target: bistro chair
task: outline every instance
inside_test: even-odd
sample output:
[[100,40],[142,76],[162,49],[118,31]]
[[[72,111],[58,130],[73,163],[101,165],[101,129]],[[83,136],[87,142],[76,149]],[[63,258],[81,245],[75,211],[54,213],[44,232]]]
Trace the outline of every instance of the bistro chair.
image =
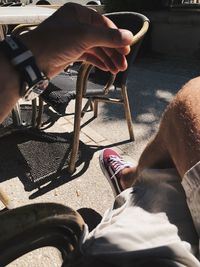
[[[124,108],[130,139],[132,142],[134,139],[133,127],[127,91],[127,79],[131,66],[136,58],[143,38],[148,30],[149,25],[149,21],[147,17],[139,13],[129,12],[118,12],[116,13],[104,14],[109,18],[120,28],[129,29],[134,35],[132,43],[131,51],[127,57],[129,67],[125,71],[118,74],[116,76],[102,71],[96,68],[93,77],[94,80],[102,82],[102,80],[106,80],[103,86],[98,90],[95,83],[93,88],[88,89],[88,82],[91,86],[90,73],[94,66],[90,64],[82,64],[78,72],[77,78],[74,86],[76,95],[75,100],[74,125],[72,146],[69,163],[68,170],[69,173],[73,173],[75,170],[79,146],[79,140],[81,123],[81,119],[90,106],[94,111],[94,116],[97,116],[98,104],[99,101],[107,102],[117,104],[122,104]],[[32,126],[39,128],[42,124],[43,102],[41,98],[39,98],[39,107],[37,107],[36,99],[32,101]],[[121,98],[110,98],[109,93],[113,86],[119,89],[121,93]],[[82,108],[83,97],[87,99],[86,105]],[[14,33],[17,34],[21,33],[21,29],[17,28]],[[67,80],[66,78],[66,87],[68,87]],[[30,30],[25,28],[22,30]]]
[[[93,77],[94,80],[101,80],[101,76],[108,78],[105,86],[103,86],[100,90],[95,88],[97,84],[94,84],[94,88],[88,90],[89,79],[89,75],[92,69],[93,69],[93,65],[89,64],[82,64],[78,74],[76,86],[76,93],[74,127],[74,135],[71,155],[69,167],[69,171],[72,172],[75,170],[75,164],[79,146],[79,136],[80,132],[81,118],[87,110],[90,105],[94,111],[94,116],[97,116],[98,112],[98,102],[100,101],[123,105],[127,122],[129,132],[130,140],[134,140],[134,137],[132,125],[132,121],[128,97],[127,90],[127,82],[128,74],[132,65],[138,54],[141,43],[143,38],[147,31],[149,26],[149,22],[148,18],[143,15],[138,13],[128,12],[118,12],[116,13],[112,13],[105,15],[108,17],[120,28],[128,29],[128,30],[132,31],[134,36],[131,48],[131,51],[127,57],[129,67],[123,72],[121,72],[115,76],[110,74],[104,73],[96,68]],[[119,89],[121,93],[121,98],[113,98],[108,97],[110,89],[112,89],[113,85]],[[86,104],[82,110],[82,99],[85,98],[88,100]]]
[[[85,85],[83,94],[88,100],[82,111],[82,117],[90,105],[91,108],[94,103],[94,116],[97,117],[98,113],[98,101],[107,102],[115,104],[122,104],[124,108],[130,139],[130,140],[134,141],[134,136],[133,132],[132,121],[129,103],[127,91],[127,82],[128,74],[132,65],[138,54],[139,48],[142,42],[142,38],[146,32],[148,28],[149,23],[147,18],[141,14],[128,12],[122,12],[118,13],[114,13],[106,15],[120,28],[123,28],[132,31],[136,38],[133,42],[130,54],[127,56],[128,66],[127,70],[119,73],[114,77],[107,73],[95,68],[92,79],[93,79],[93,82],[91,81],[90,76],[90,72],[94,66],[86,64],[84,68],[86,69],[86,77],[83,79],[88,80]],[[121,96],[120,98],[112,98],[108,96],[110,91],[112,91],[112,85],[120,90]],[[110,82],[106,86],[99,89],[95,88],[97,84],[103,84],[103,81],[109,80],[110,77]]]

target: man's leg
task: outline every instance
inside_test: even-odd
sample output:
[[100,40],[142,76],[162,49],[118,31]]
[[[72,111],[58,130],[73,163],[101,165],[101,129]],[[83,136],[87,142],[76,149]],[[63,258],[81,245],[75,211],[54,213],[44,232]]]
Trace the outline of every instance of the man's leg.
[[149,143],[143,152],[139,160],[138,169],[139,174],[144,168],[159,167],[168,167],[172,164],[174,164],[181,177],[193,166],[200,160],[200,76],[190,81],[180,90],[166,110],[161,121],[160,127],[158,132],[154,139]]
[[[117,230],[113,231],[115,234],[123,228],[124,233],[119,235],[127,238],[133,233],[130,244],[142,240],[143,245],[146,237],[151,244],[151,230],[152,232],[152,241],[159,236],[161,242],[155,247],[170,247],[169,243],[178,237],[184,248],[185,244],[181,241],[187,242],[191,245],[195,254],[198,244],[198,239],[197,232],[200,237],[200,221],[199,217],[200,211],[200,163],[198,163],[200,159],[200,77],[192,80],[181,89],[167,108],[162,118],[158,132],[154,138],[147,146],[143,152],[136,167],[125,161],[114,151],[110,149],[103,150],[100,156],[100,164],[104,173],[114,190],[115,195],[119,194],[115,201],[115,205],[113,206],[112,215],[116,212],[121,215],[122,208],[123,206],[123,216],[113,216],[115,223],[122,218],[122,222]],[[173,258],[174,263],[180,261],[183,257],[172,248],[170,252]],[[137,180],[136,186],[131,189],[125,190],[121,195],[120,190],[116,191],[117,183],[121,185],[122,190],[132,185]],[[112,216],[108,216],[109,228],[109,234],[114,224],[109,225]],[[175,232],[165,228],[165,223],[170,227],[179,231]],[[185,256],[189,259],[192,255],[185,250]],[[159,223],[159,216],[165,218],[163,222]],[[169,237],[171,241],[165,243],[165,238]],[[144,219],[146,214],[150,215],[149,219]],[[185,191],[185,195],[181,185],[181,181]],[[137,232],[137,227],[143,231]],[[168,169],[171,167],[176,168],[178,172],[174,169]],[[113,244],[110,239],[108,244]],[[153,224],[151,224],[153,218],[155,219]],[[136,213],[141,210],[141,214]],[[167,251],[165,257],[168,258]],[[196,266],[193,262],[191,266]],[[159,234],[156,232],[159,228]],[[140,175],[140,179],[136,178]],[[146,221],[147,225],[143,225]],[[188,173],[187,171],[192,168]]]
[[112,151],[107,153],[102,154],[101,167],[103,162],[103,169],[110,167],[109,168],[114,175],[116,167],[122,169],[116,175],[119,182],[123,189],[130,187],[134,182],[142,171],[147,168],[164,168],[175,167],[179,173],[181,177],[193,166],[200,160],[200,77],[190,80],[186,85],[185,84],[177,94],[174,99],[163,114],[158,132],[151,142],[146,147],[141,155],[137,166],[129,166],[125,163],[123,169],[123,162],[120,162],[120,156],[115,155],[117,159],[110,158],[108,154],[112,155]]

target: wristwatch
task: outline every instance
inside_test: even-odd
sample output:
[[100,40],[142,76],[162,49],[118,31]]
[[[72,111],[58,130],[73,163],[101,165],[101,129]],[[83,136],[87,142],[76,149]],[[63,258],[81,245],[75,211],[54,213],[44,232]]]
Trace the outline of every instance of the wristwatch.
[[49,79],[44,73],[40,71],[37,65],[34,57],[31,51],[16,37],[11,35],[6,37],[0,44],[0,48],[5,54],[9,60],[20,76],[20,89],[19,93],[20,97],[23,97],[26,101],[31,100],[35,98],[39,95],[45,90],[49,83]]

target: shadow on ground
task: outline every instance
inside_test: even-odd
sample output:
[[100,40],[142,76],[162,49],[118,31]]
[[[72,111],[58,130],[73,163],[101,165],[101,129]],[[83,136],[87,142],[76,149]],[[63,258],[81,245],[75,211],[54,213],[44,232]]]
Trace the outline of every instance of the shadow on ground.
[[[1,164],[0,169],[0,181],[2,182],[12,178],[18,176],[24,185],[26,191],[30,191],[50,181],[57,179],[67,169],[71,148],[72,135],[67,133],[45,133],[36,129],[26,128],[22,128],[20,129],[15,129],[1,138],[0,141],[0,147],[3,152],[0,155]],[[88,167],[93,155],[93,150],[88,147],[81,142],[80,143],[80,149],[77,162],[77,166],[84,164],[81,172],[84,172]],[[73,176],[67,175],[65,182],[74,178]],[[82,175],[79,172],[76,176]]]
[[79,170],[73,174],[68,174],[67,169],[70,155],[72,139],[72,134],[66,133],[47,133],[31,128],[16,128],[0,138],[0,149],[5,153],[0,153],[0,159],[1,163],[0,170],[0,182],[6,181],[15,177],[18,177],[23,184],[26,191],[31,191],[38,188],[38,190],[29,197],[32,199],[44,194],[64,184],[81,176],[88,168],[95,152],[103,148],[102,146],[89,146],[80,141],[80,147],[76,165]]

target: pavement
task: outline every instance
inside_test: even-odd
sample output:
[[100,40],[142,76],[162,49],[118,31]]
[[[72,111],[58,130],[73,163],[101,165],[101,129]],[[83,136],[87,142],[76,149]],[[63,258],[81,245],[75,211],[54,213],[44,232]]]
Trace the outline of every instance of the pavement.
[[[137,161],[142,150],[155,133],[158,128],[162,113],[175,94],[183,84],[193,77],[199,76],[199,62],[197,61],[185,58],[173,58],[157,55],[148,55],[140,58],[132,67],[129,75],[128,84],[128,91],[131,110],[133,119],[133,123],[135,138],[135,142],[130,142],[123,110],[122,106],[103,103],[99,106],[99,116],[81,129],[81,140],[88,148],[90,156],[86,165],[79,166],[69,181],[64,176],[58,177],[59,183],[53,187],[48,184],[39,190],[35,189],[30,192],[25,190],[24,186],[18,177],[10,177],[10,179],[3,181],[0,186],[9,198],[14,207],[18,207],[26,204],[42,202],[52,202],[61,203],[77,210],[81,208],[87,208],[92,209],[102,215],[112,205],[114,198],[112,192],[107,181],[102,174],[98,160],[100,150],[104,147],[113,147],[128,160],[133,161]],[[47,248],[31,254],[10,264],[9,267],[26,266],[32,267],[41,266],[60,266],[60,257],[54,249]],[[68,115],[59,119],[48,131],[53,132],[64,132],[72,130],[73,122],[73,115]],[[89,111],[83,119],[83,124],[93,117]],[[73,111],[74,104],[72,100],[67,108],[69,112]]]

